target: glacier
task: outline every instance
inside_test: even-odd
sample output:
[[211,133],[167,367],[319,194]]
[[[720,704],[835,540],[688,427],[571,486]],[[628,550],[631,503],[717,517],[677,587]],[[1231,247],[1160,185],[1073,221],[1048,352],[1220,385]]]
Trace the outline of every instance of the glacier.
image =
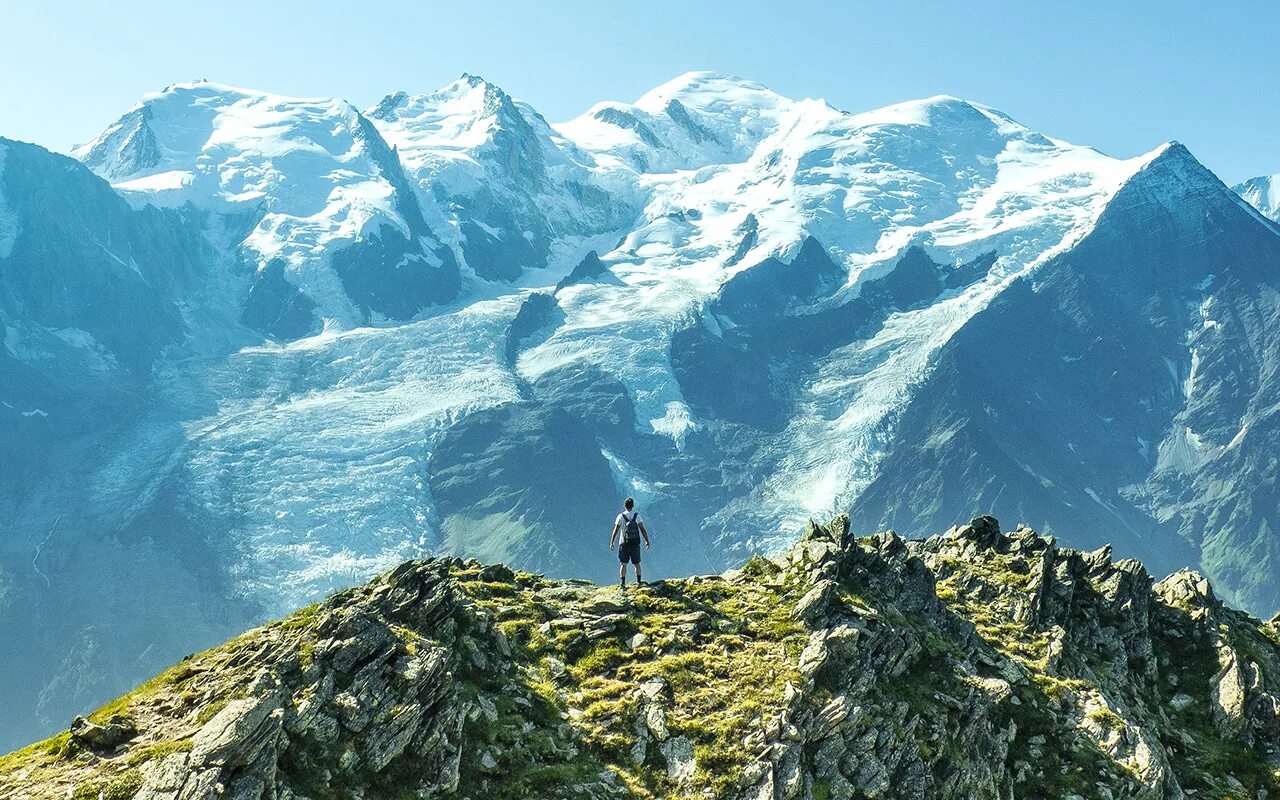
[[1110,542],[1159,571],[1198,564],[1232,600],[1266,613],[1279,608],[1274,468],[1280,229],[1174,142],[1125,159],[1042,135],[985,105],[943,95],[854,114],[815,99],[791,100],[749,80],[704,71],[680,76],[631,103],[605,101],[560,124],[473,74],[422,95],[395,91],[363,113],[342,100],[290,98],[200,81],[152,93],[70,158],[0,139],[0,457],[14,466],[0,477],[0,616],[22,656],[0,664],[0,736],[17,743],[122,690],[163,663],[411,557],[443,552],[505,561],[556,575],[604,579],[613,571],[603,544],[620,496],[635,495],[657,537],[647,570],[652,577],[718,570],[750,553],[785,548],[808,519],[848,510],[860,527],[926,533],[981,512],[1024,521],[1082,547]]

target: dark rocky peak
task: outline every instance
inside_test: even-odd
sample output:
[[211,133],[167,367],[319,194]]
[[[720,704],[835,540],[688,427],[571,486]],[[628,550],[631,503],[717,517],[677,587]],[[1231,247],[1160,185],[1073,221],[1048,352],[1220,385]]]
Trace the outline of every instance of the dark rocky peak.
[[1202,208],[1206,202],[1214,206],[1214,213],[1220,217],[1242,219],[1246,216],[1260,219],[1259,215],[1207,168],[1180,142],[1171,141],[1162,148],[1118,190],[1109,207],[1123,208],[1136,203],[1150,204],[1176,217],[1199,213],[1196,209]]
[[1182,569],[1168,576],[1154,585],[1154,593],[1165,605],[1185,611],[1194,616],[1205,616],[1223,607],[1222,603],[1216,596],[1208,580],[1197,571],[1190,569]]
[[614,106],[606,106],[595,111],[593,115],[596,119],[621,128],[634,131],[641,141],[647,145],[656,148],[661,146],[661,142],[651,128],[634,113]]
[[622,285],[622,283],[600,259],[596,251],[592,250],[572,269],[570,273],[557,283],[555,289],[556,293],[569,286],[581,284],[608,283],[614,285]]
[[681,127],[694,142],[722,144],[711,130],[694,119],[687,108],[678,99],[672,98],[666,103],[665,110],[668,116]]
[[814,237],[808,235],[788,262],[774,256],[737,273],[724,284],[712,303],[716,312],[742,317],[759,316],[770,318],[782,315],[791,307],[811,303],[842,285],[847,275],[846,270],[832,259],[822,244]]

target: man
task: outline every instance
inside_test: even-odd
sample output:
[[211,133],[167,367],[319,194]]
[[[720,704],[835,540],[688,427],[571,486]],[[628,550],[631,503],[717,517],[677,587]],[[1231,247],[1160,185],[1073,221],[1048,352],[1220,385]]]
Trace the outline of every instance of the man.
[[628,560],[634,567],[637,586],[642,583],[640,543],[643,538],[645,548],[650,548],[651,544],[647,530],[634,508],[634,500],[628,497],[624,503],[624,511],[617,516],[610,540],[610,551],[617,543],[620,565],[619,574],[620,588],[625,589]]

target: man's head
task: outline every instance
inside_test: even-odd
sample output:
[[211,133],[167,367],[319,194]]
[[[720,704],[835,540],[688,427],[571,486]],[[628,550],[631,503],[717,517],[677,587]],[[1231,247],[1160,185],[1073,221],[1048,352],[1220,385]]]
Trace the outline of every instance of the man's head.
[[624,508],[629,511],[633,509],[634,505],[634,499],[629,497],[624,501]]

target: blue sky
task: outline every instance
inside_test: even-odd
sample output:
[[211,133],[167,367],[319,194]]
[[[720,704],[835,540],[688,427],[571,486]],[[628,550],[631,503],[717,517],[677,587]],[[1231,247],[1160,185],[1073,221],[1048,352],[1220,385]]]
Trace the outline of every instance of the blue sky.
[[344,97],[363,109],[393,90],[425,91],[446,83],[465,71],[480,74],[537,107],[551,122],[570,118],[600,99],[633,100],[649,88],[689,69],[711,69],[756,79],[791,97],[821,97],[848,111],[944,92],[987,103],[1042,132],[1122,156],[1143,152],[1168,139],[1179,139],[1230,183],[1258,173],[1280,172],[1280,97],[1275,84],[1280,43],[1280,3],[1123,0],[1119,2],[712,2],[652,0],[641,2],[292,2],[57,2],[5,3],[0,31],[0,135],[37,142],[57,151],[92,137],[144,94],[176,81],[201,78],[293,95]]

